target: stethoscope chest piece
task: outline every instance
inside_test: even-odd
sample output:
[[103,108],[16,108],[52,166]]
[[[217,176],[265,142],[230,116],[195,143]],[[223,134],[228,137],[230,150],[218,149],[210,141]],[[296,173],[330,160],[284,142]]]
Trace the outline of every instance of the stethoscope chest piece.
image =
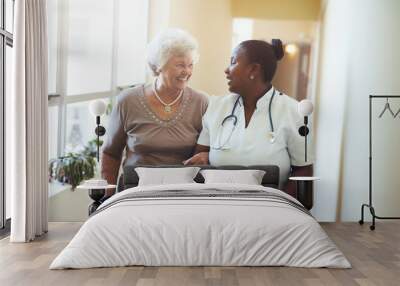
[[[221,143],[217,146],[212,147],[213,149],[220,150],[228,149],[230,148],[226,146],[230,140],[232,136],[234,130],[238,122],[238,118],[235,113],[235,111],[237,107],[241,103],[239,101],[241,97],[239,95],[236,99],[236,100],[232,109],[231,113],[222,120],[221,124],[221,128],[223,128],[229,120],[230,121],[232,122],[232,127],[229,134],[222,144]],[[272,115],[271,113],[272,109],[272,103],[277,90],[273,89],[273,92],[269,101],[268,109],[268,113],[270,126],[270,130],[267,134],[270,143],[273,144],[276,140],[276,136],[273,124]],[[218,141],[220,141],[221,137],[220,136]],[[221,133],[220,131],[219,134]]]
[[275,132],[270,131],[269,133],[268,131],[268,137],[271,144],[273,144],[276,140]]

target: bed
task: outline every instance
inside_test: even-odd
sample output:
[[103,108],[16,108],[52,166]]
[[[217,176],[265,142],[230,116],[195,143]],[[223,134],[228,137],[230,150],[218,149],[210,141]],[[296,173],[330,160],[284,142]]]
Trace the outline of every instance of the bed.
[[[104,202],[84,224],[72,240],[50,265],[50,269],[110,267],[137,265],[152,266],[277,266],[351,268],[350,264],[343,254],[330,239],[310,213],[295,199],[276,188],[279,180],[279,169],[275,166],[253,166],[247,167],[229,166],[224,169],[253,169],[257,168],[266,172],[262,179],[262,185],[229,183],[202,183],[201,175],[197,175],[194,183],[164,184],[138,186],[138,175],[134,168],[125,168],[123,178],[120,183],[120,192]],[[213,169],[207,166],[202,169]]]

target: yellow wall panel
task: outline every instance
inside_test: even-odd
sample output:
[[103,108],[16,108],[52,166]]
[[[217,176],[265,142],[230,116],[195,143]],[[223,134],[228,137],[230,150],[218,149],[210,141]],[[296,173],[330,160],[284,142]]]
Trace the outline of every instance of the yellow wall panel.
[[268,19],[291,20],[318,20],[319,13],[321,5],[321,0],[231,0],[232,13],[233,17],[255,18]]

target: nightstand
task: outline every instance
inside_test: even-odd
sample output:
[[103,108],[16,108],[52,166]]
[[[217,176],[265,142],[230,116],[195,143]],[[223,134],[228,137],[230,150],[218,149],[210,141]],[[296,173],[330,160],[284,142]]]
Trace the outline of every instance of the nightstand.
[[116,188],[116,185],[98,186],[91,185],[85,184],[83,184],[76,187],[79,189],[86,189],[88,190],[88,194],[91,199],[95,201],[94,202],[88,206],[88,210],[89,216],[94,212],[96,211],[96,210],[100,205],[102,203],[101,200],[104,196],[106,192],[106,189],[111,189]]
[[296,190],[297,200],[301,202],[304,206],[306,209],[311,210],[313,206],[313,199],[314,201],[313,192],[313,182],[320,179],[317,177],[289,177],[289,180],[296,181]]

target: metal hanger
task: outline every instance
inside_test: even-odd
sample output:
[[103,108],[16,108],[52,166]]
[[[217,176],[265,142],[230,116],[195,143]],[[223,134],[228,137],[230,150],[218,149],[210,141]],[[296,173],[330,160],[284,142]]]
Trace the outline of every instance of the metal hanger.
[[[400,113],[400,107],[399,110],[395,113],[394,118],[396,118]],[[400,117],[400,116],[399,115],[399,117]]]
[[387,97],[386,99],[386,103],[384,108],[382,112],[380,113],[379,118],[381,118],[386,111],[387,109],[390,112],[393,117],[396,117],[399,112],[400,110],[396,113],[396,116],[395,115],[391,108]]

